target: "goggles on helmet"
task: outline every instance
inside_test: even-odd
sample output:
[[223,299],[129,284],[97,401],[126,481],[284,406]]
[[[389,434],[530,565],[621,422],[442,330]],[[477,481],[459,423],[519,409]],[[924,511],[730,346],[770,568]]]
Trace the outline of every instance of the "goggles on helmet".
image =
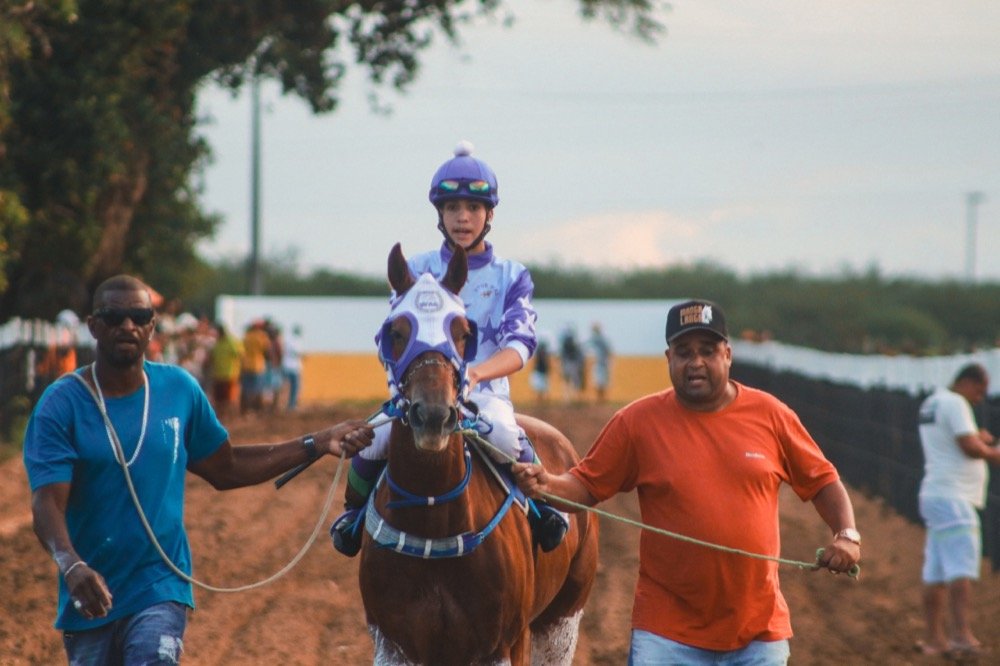
[[490,183],[484,180],[467,181],[463,180],[448,179],[438,183],[437,187],[442,193],[453,194],[463,191],[463,190],[471,194],[486,194],[490,192],[491,188]]

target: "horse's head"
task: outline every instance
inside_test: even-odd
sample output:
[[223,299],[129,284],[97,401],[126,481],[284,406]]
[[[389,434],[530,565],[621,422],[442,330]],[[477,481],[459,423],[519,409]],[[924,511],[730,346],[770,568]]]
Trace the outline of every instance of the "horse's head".
[[450,436],[459,426],[461,401],[467,385],[466,363],[475,357],[477,340],[475,324],[466,318],[464,306],[458,295],[468,276],[467,256],[462,248],[456,247],[444,278],[439,282],[428,272],[414,279],[398,242],[389,254],[388,279],[396,294],[390,313],[379,332],[379,356],[386,368],[393,402],[413,431],[416,446],[422,450],[439,451],[447,446]]

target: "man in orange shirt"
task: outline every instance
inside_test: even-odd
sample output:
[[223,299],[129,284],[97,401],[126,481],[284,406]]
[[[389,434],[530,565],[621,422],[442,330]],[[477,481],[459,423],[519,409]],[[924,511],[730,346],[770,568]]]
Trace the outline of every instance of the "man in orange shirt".
[[242,342],[243,348],[243,353],[240,377],[240,414],[246,414],[249,410],[258,412],[262,410],[267,368],[267,357],[271,347],[271,340],[267,333],[265,319],[256,319],[247,328]]
[[[587,456],[569,472],[555,477],[533,463],[513,465],[520,487],[532,497],[549,494],[589,506],[636,488],[644,524],[727,547],[777,558],[780,549],[778,514],[779,487],[786,482],[803,501],[810,500],[833,534],[817,564],[834,572],[848,572],[860,559],[860,543],[851,503],[837,472],[791,410],[773,396],[729,379],[732,355],[723,311],[710,301],[696,300],[675,305],[668,312],[666,329],[668,369],[673,387],[640,399],[618,411],[601,432]],[[639,574],[633,610],[630,664],[787,664],[791,634],[789,610],[779,588],[777,562],[714,549],[648,531],[641,532]]]

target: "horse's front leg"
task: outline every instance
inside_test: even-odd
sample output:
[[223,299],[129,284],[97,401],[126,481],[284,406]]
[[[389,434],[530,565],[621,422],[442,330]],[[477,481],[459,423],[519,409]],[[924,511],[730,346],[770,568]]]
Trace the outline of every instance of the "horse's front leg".
[[535,630],[531,632],[531,653],[533,666],[572,666],[579,635],[579,629],[583,613],[582,608],[572,615],[561,618],[542,627],[535,626]]
[[531,660],[531,632],[529,627],[525,627],[520,635],[512,645],[510,651],[510,662],[511,666],[530,666]]
[[369,625],[368,630],[373,642],[374,651],[373,660],[373,666],[417,666],[411,661],[407,659],[400,648],[392,641],[375,625]]

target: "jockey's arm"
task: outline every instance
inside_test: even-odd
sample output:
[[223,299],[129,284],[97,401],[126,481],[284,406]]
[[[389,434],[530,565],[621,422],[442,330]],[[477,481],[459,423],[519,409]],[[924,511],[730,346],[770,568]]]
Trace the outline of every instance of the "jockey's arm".
[[493,355],[482,362],[470,367],[468,373],[470,388],[474,388],[478,383],[510,375],[521,369],[524,365],[524,361],[520,353],[512,348],[506,347],[496,351]]
[[521,490],[530,497],[545,500],[561,511],[576,512],[582,509],[578,506],[565,504],[556,498],[562,498],[584,506],[594,506],[598,502],[576,477],[567,472],[560,475],[554,475],[547,472],[542,465],[527,463],[514,463],[512,467],[512,471]]

